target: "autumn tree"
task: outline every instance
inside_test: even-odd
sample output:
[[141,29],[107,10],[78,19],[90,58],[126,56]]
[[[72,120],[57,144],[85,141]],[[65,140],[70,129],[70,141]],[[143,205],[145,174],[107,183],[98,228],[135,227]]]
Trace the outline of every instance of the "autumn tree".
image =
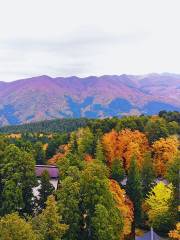
[[131,161],[130,166],[128,173],[127,181],[126,186],[126,190],[127,194],[132,202],[133,202],[134,212],[134,220],[133,231],[135,230],[134,227],[139,225],[141,223],[142,215],[142,211],[141,207],[142,203],[142,182],[139,169],[138,168],[136,163],[136,159],[134,156]]
[[123,160],[123,163],[126,170],[128,170],[129,169],[131,160],[133,156],[137,156],[136,157],[137,166],[141,169],[143,164],[144,154],[148,151],[149,147],[148,141],[145,134],[137,130],[133,131],[129,130],[130,129],[125,129],[120,132],[118,138],[119,151],[120,155],[119,157]]
[[113,130],[110,132],[105,134],[102,139],[102,143],[105,153],[106,158],[108,165],[111,165],[114,159],[118,159],[120,157],[119,154],[118,136],[118,132],[115,131],[115,130]]
[[118,207],[123,217],[123,223],[124,221],[123,230],[121,234],[121,238],[124,239],[124,237],[130,235],[132,229],[132,225],[134,216],[133,211],[133,204],[127,196],[125,190],[121,189],[121,188],[118,183],[114,180],[110,180],[110,189],[113,194],[114,198],[116,202],[117,207]]
[[0,239],[3,240],[39,240],[38,236],[33,230],[31,224],[27,222],[16,213],[11,213],[13,214],[9,214],[1,218],[0,219]]
[[148,214],[149,225],[151,226],[158,231],[167,232],[173,227],[175,221],[174,216],[174,211],[172,210],[173,194],[173,188],[171,184],[166,186],[163,182],[159,182],[158,184],[154,186],[145,201],[147,216]]
[[127,170],[129,169],[131,159],[134,154],[135,156],[136,154],[138,167],[141,168],[142,166],[143,158],[144,154],[148,151],[149,148],[148,141],[145,135],[137,130],[133,131],[132,131],[128,129],[125,129],[120,132],[119,133],[114,130],[113,130],[109,133],[105,134],[102,139],[103,146],[108,164],[110,166],[115,159],[122,159],[124,168]]
[[180,223],[179,221],[176,225],[176,229],[170,231],[169,234],[168,234],[171,239],[175,239],[179,240],[180,238]]
[[57,204],[54,197],[53,195],[49,196],[46,203],[46,207],[42,212],[42,213],[33,218],[32,221],[33,228],[34,230],[40,238],[40,239],[45,240],[60,240],[65,233],[67,231],[68,227],[66,224],[62,224],[61,221],[62,216],[59,216],[58,211]]
[[153,158],[153,162],[156,173],[159,176],[165,176],[167,169],[168,165],[172,163],[178,152],[178,141],[176,137],[169,137],[165,139],[163,138],[162,138],[154,142],[154,143],[152,146]]

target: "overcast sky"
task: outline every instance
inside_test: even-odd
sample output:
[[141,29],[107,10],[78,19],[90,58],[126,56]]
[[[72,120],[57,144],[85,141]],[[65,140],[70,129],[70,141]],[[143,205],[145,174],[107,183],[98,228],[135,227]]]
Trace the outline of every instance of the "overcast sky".
[[180,73],[180,0],[0,0],[0,81],[9,81],[38,75],[63,76],[77,75],[79,76],[128,73],[133,74],[142,74],[156,72],[167,72]]

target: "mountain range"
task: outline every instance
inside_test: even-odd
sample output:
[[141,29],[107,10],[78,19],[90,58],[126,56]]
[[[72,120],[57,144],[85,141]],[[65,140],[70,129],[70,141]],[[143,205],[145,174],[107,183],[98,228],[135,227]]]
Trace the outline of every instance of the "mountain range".
[[124,115],[141,114],[156,114],[161,110],[176,111],[180,111],[180,75],[165,73],[163,74],[131,75],[106,75],[98,77],[92,76],[81,78],[75,76],[69,77],[59,77],[53,78],[45,75],[9,82],[0,81],[0,126],[7,125],[12,125],[48,119],[61,118],[77,118],[81,117],[96,118],[100,118],[116,116],[120,117]]

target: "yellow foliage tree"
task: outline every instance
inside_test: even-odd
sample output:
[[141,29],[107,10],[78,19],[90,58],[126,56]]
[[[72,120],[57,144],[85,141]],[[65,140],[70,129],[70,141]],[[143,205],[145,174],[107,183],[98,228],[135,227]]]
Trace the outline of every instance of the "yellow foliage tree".
[[172,222],[171,209],[173,198],[173,188],[172,184],[170,184],[166,186],[163,182],[159,182],[158,184],[153,187],[146,200],[145,201],[145,207],[148,217],[149,221],[150,222],[148,223],[156,229],[161,230],[165,227],[168,228],[168,227]]
[[3,240],[35,240],[39,239],[38,237],[33,230],[31,224],[27,222],[16,213],[12,213],[5,216],[0,219],[0,239]]
[[152,150],[154,155],[153,160],[154,165],[156,173],[159,176],[163,176],[166,174],[167,166],[171,163],[172,163],[174,159],[178,152],[178,142],[177,138],[173,136],[174,137],[169,137],[165,139],[163,138],[154,142],[154,143],[152,146]]

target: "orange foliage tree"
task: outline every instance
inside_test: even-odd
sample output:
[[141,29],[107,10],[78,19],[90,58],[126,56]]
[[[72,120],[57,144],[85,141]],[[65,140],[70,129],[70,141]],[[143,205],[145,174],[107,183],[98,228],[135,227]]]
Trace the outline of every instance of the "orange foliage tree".
[[129,169],[131,158],[132,160],[133,155],[135,155],[137,159],[137,164],[140,169],[141,169],[143,160],[145,153],[149,150],[149,146],[147,138],[145,134],[137,130],[133,131],[129,129],[125,129],[120,132],[119,133],[114,130],[113,130],[109,133],[105,134],[102,139],[102,143],[104,148],[105,153],[108,164],[111,165],[112,161],[116,159],[122,159],[124,167],[127,171]]
[[169,237],[172,239],[178,239],[176,240],[180,239],[180,223],[179,221],[176,225],[176,229],[169,232]]
[[115,200],[120,211],[122,215],[124,220],[124,224],[122,234],[120,239],[124,239],[125,236],[130,235],[132,227],[133,217],[133,205],[129,198],[127,196],[125,192],[125,190],[121,189],[118,183],[114,180],[110,180],[110,189],[113,194]]
[[65,157],[69,151],[69,145],[67,144],[63,145],[60,145],[59,147],[59,151],[61,152],[59,152],[53,156],[53,157],[48,160],[48,164],[55,165],[57,164],[55,163],[57,163],[59,159],[61,159]]
[[111,165],[113,160],[118,159],[120,157],[119,154],[119,150],[118,146],[119,148],[118,141],[118,132],[117,132],[114,130],[111,131],[111,132],[104,134],[103,138],[102,139],[102,144],[105,151],[105,154],[108,165]]
[[163,176],[167,173],[166,172],[168,165],[174,161],[174,159],[178,152],[178,141],[176,137],[169,137],[167,138],[162,138],[154,142],[153,146],[152,144],[153,158],[153,162],[157,176]]

